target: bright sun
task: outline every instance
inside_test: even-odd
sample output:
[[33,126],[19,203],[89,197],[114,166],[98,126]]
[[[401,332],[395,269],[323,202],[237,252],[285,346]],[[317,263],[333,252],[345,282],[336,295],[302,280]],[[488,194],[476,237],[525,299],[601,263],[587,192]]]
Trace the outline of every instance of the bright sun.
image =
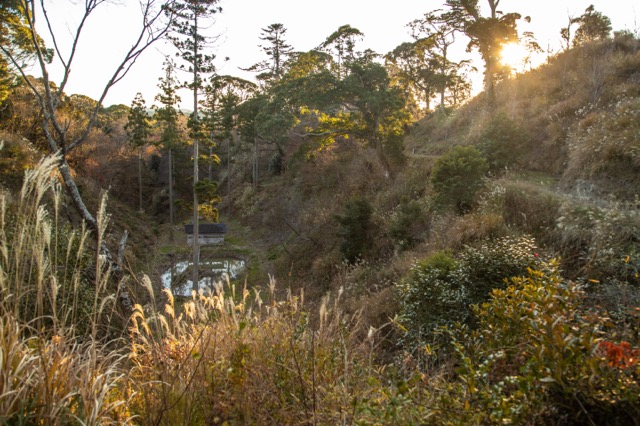
[[524,61],[528,53],[525,47],[517,43],[509,43],[504,45],[501,51],[500,60],[502,64],[508,66],[514,70],[521,70],[524,65]]

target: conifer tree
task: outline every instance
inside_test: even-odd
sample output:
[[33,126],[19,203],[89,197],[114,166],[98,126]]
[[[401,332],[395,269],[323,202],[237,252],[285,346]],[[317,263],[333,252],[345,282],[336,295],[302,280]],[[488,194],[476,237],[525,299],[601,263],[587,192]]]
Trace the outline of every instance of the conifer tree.
[[257,63],[246,69],[248,71],[259,72],[258,79],[263,81],[272,82],[276,82],[281,79],[285,71],[284,65],[287,59],[294,49],[286,42],[284,37],[287,31],[283,24],[279,23],[274,23],[261,30],[260,40],[267,41],[266,45],[259,45],[268,57],[268,59]]
[[214,15],[223,11],[216,0],[178,0],[169,8],[171,13],[176,14],[173,23],[173,32],[170,38],[174,45],[178,49],[180,58],[187,64],[186,70],[192,75],[191,81],[185,85],[193,92],[193,111],[190,122],[191,134],[193,141],[193,232],[193,287],[197,292],[199,284],[199,259],[200,255],[198,226],[199,220],[198,182],[199,178],[199,142],[203,135],[198,109],[198,95],[203,86],[206,75],[211,74],[216,70],[213,62],[215,55],[205,53],[210,44],[210,39],[203,34],[204,29],[210,29]]
[[146,104],[142,94],[138,92],[134,98],[129,111],[127,124],[125,126],[131,144],[139,150],[138,167],[139,204],[139,210],[143,211],[142,169],[144,144],[146,146],[149,135],[151,126],[148,114],[146,110]]
[[173,167],[173,151],[175,147],[180,141],[181,136],[178,126],[178,112],[176,108],[181,99],[177,94],[178,82],[175,75],[175,64],[171,59],[167,58],[164,63],[164,76],[159,79],[158,87],[162,91],[154,98],[161,106],[153,106],[156,111],[156,120],[162,127],[160,138],[160,144],[162,148],[166,150],[168,158],[168,182],[170,225],[170,241],[174,242],[174,221],[175,223],[173,184],[174,178]]

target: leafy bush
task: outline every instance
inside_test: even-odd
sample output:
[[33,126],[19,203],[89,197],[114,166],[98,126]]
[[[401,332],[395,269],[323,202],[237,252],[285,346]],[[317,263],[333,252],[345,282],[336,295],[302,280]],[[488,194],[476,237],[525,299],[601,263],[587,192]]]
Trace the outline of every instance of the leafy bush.
[[482,179],[487,169],[486,160],[475,147],[467,147],[457,146],[437,160],[431,173],[431,183],[436,195],[436,202],[442,206],[453,206],[459,214],[465,213],[472,209],[477,192],[483,185]]
[[486,424],[490,423],[533,424],[631,424],[640,414],[640,384],[636,378],[640,370],[637,360],[638,346],[637,336],[634,342],[618,341],[607,328],[609,321],[605,313],[588,309],[584,304],[585,295],[580,285],[562,280],[554,261],[531,273],[528,277],[514,278],[508,288],[494,290],[490,301],[473,309],[478,325],[474,332],[461,325],[455,327],[452,333],[460,367],[458,380],[440,397],[441,406],[449,421],[456,424]]
[[528,268],[535,266],[538,262],[539,256],[538,249],[533,239],[529,237],[505,237],[491,241],[485,242],[477,246],[467,246],[460,254],[458,258],[460,271],[467,282],[467,297],[470,304],[476,304],[488,299],[492,289],[504,287],[508,278],[525,274]]
[[403,199],[399,206],[389,217],[389,232],[391,237],[394,241],[402,250],[412,248],[420,239],[420,231],[425,228],[428,221],[427,213],[423,209],[419,201]]
[[455,322],[464,320],[466,316],[466,294],[463,282],[458,276],[459,266],[455,259],[447,252],[441,251],[435,253],[414,267],[407,278],[400,283],[399,289],[402,302],[401,321],[407,332],[405,343],[409,347],[434,338],[433,334],[440,326],[451,325]]
[[372,207],[366,199],[358,198],[348,202],[342,215],[336,215],[335,218],[340,226],[337,237],[341,238],[340,249],[341,253],[348,262],[353,263],[362,256],[370,238],[369,231],[371,224],[371,218],[373,211]]
[[414,267],[409,276],[399,286],[403,309],[401,315],[402,321],[407,330],[406,342],[411,346],[433,339],[436,331],[443,326],[450,326],[456,322],[468,322],[470,315],[469,305],[485,302],[493,289],[506,287],[506,278],[525,274],[528,268],[537,264],[539,259],[534,241],[530,238],[524,237],[517,238],[505,237],[476,246],[466,246],[455,258],[445,252],[437,252]]
[[519,166],[520,161],[525,149],[529,138],[525,129],[519,126],[510,119],[507,114],[501,111],[495,115],[481,135],[479,147],[481,151],[487,159],[487,163],[491,171],[496,172],[506,169]]
[[285,155],[282,149],[278,146],[276,151],[270,159],[269,164],[269,171],[274,175],[281,175],[285,170]]

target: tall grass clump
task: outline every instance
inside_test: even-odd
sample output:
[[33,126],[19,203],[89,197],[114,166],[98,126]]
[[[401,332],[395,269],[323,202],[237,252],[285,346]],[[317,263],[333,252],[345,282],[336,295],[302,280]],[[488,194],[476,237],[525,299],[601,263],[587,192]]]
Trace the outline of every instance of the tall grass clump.
[[136,305],[131,331],[133,368],[129,376],[129,386],[135,396],[130,400],[130,410],[148,424],[337,424],[352,423],[357,417],[357,407],[365,400],[370,389],[368,379],[378,377],[372,361],[373,341],[360,324],[359,314],[346,315],[340,308],[340,293],[334,299],[324,298],[316,322],[305,309],[303,295],[288,294],[284,301],[275,300],[275,281],[271,280],[265,301],[260,290],[237,289],[228,282],[218,284],[211,294],[194,294],[179,313],[171,292],[164,290],[166,303],[163,309]]
[[[560,209],[561,216],[557,219],[557,226],[560,237],[557,243],[563,255],[563,265],[572,269],[577,277],[584,279],[597,280],[602,282],[623,281],[629,279],[629,266],[640,267],[638,256],[638,241],[640,241],[640,214],[635,203],[613,202],[600,206],[587,203],[571,203],[567,202],[562,205]],[[631,280],[636,286],[639,281],[635,277]],[[623,262],[626,257],[627,261]]]
[[640,101],[637,96],[627,96],[623,95],[612,101],[604,110],[591,111],[586,108],[580,112],[584,115],[576,131],[571,134],[569,141],[569,162],[565,174],[565,178],[576,180],[588,180],[596,183],[601,191],[611,193],[624,200],[632,200],[638,194],[637,189],[639,183],[638,174],[640,167],[640,156],[637,148],[640,129],[640,124],[637,119],[640,109]]
[[[119,413],[122,403],[116,396],[116,387],[122,375],[121,368],[122,356],[119,352],[106,349],[106,343],[100,341],[98,335],[113,298],[106,295],[108,272],[99,258],[96,263],[87,252],[89,235],[84,228],[79,232],[73,232],[61,224],[59,218],[61,194],[54,175],[57,158],[51,156],[41,161],[36,168],[25,172],[22,189],[15,200],[6,194],[0,194],[0,424],[119,424],[127,421]],[[85,277],[86,271],[95,263],[92,280]],[[101,226],[105,224],[104,214],[99,214]]]

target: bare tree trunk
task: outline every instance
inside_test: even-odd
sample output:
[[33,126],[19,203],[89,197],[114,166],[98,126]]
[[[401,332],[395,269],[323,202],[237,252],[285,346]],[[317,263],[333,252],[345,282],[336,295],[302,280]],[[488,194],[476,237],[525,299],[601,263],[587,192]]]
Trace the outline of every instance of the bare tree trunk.
[[231,160],[230,151],[230,145],[233,134],[230,134],[227,140],[227,217],[230,218],[231,206],[230,198],[231,188],[231,179],[230,158]]
[[259,153],[258,140],[257,136],[254,140],[254,158],[253,179],[254,188],[257,192],[258,187],[259,171]]
[[495,106],[495,83],[493,63],[489,60],[486,60],[485,63],[486,68],[485,71],[485,90],[487,98],[487,104],[491,107]]
[[138,167],[138,173],[139,195],[139,210],[143,212],[143,201],[142,180],[142,174],[143,152],[143,146],[140,146],[139,150]]
[[[199,146],[197,131],[198,125],[198,61],[195,59],[193,69],[193,80],[194,78],[193,97],[194,108],[193,117],[194,132],[193,153],[194,160],[193,179],[193,258],[192,262],[193,274],[193,290],[197,292],[199,288],[199,260],[200,256],[199,233],[199,213],[198,209],[199,203],[196,188],[198,181],[199,170],[198,166]],[[194,42],[194,59],[198,57],[198,44]],[[194,21],[194,28],[198,28],[197,14],[195,14]]]
[[88,225],[91,230],[98,233],[98,224],[96,220],[84,203],[78,188],[72,176],[67,162],[65,158],[61,156],[58,164],[58,168],[62,176],[63,180],[76,208],[80,214],[82,218]]
[[[208,179],[211,181],[213,181],[213,165],[211,159],[208,164]],[[209,157],[210,159],[213,158],[213,146],[209,146]]]
[[169,234],[170,242],[174,242],[175,238],[174,237],[174,202],[173,197],[174,199],[173,190],[173,167],[172,150],[170,147],[168,151],[169,171],[169,202],[170,224],[170,232]]
[[441,67],[442,81],[440,91],[440,103],[439,108],[442,114],[445,112],[445,95],[447,84],[447,79],[445,78],[447,63],[447,45],[444,45],[442,49],[442,62]]
[[[377,155],[384,172],[385,178],[391,177],[391,168],[387,157],[384,151],[383,141],[381,139],[379,135],[375,135],[375,146]],[[379,118],[376,118],[375,125],[376,123],[376,129],[380,128],[379,127]]]
[[426,89],[425,92],[425,106],[427,113],[430,109],[430,93],[429,89]]

